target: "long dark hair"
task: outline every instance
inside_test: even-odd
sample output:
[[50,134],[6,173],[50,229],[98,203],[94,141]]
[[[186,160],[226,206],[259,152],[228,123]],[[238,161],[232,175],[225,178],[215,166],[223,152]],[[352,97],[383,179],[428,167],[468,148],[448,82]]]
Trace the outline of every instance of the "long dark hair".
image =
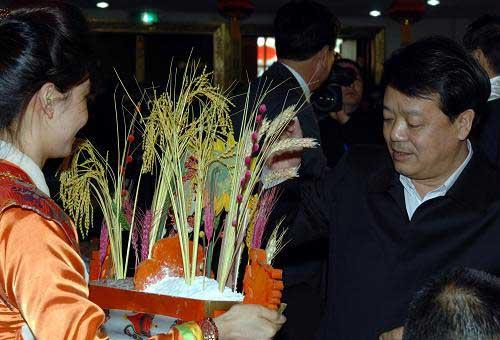
[[93,70],[90,44],[86,19],[78,8],[61,1],[38,1],[30,3],[24,3],[22,7],[11,8],[0,19],[0,130],[8,129],[15,120],[20,118],[33,95],[47,82],[53,83],[60,93],[65,93],[91,77]]

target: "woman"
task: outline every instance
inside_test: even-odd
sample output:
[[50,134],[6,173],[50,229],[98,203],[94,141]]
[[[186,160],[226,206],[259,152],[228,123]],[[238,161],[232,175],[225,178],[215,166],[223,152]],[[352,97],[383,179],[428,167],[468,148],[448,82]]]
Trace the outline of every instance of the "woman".
[[[79,10],[67,4],[54,2],[43,5],[37,0],[34,6],[15,9],[0,19],[0,243],[0,339],[102,339],[108,337],[99,330],[105,319],[104,312],[89,300],[84,263],[78,253],[77,233],[71,221],[51,198],[41,169],[48,158],[64,157],[70,154],[75,135],[86,123],[88,116],[86,99],[91,90],[90,53],[85,19]],[[220,317],[197,324],[193,322],[174,327],[169,334],[159,337],[166,339],[216,339],[218,334],[221,339],[263,339],[272,337],[285,320],[277,313],[258,306],[241,306],[236,306]]]

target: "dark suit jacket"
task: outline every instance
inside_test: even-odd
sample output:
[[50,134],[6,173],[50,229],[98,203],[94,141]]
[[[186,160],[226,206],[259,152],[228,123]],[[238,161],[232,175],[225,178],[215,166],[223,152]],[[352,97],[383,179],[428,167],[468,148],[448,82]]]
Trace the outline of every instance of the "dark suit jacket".
[[[300,109],[297,115],[301,126],[304,137],[316,138],[320,142],[320,130],[311,104],[307,102],[301,87],[291,72],[283,64],[276,62],[260,77],[251,82],[249,89],[244,87],[237,92],[242,94],[237,96],[234,101],[235,107],[233,121],[235,133],[239,132],[241,124],[242,111],[247,100],[251,105],[256,105],[257,99],[265,90],[272,90],[262,99],[267,108],[266,116],[271,119],[276,117],[283,109],[295,104]],[[315,259],[328,256],[323,251],[317,252],[321,247],[310,247],[310,244],[302,243],[299,248],[313,248],[306,259],[304,255],[303,249],[299,250],[289,248],[278,259],[278,266],[285,266],[284,281],[286,286],[309,281],[311,274],[317,274],[318,269],[310,269]],[[301,178],[318,178],[326,165],[326,160],[320,147],[310,150],[305,150],[302,157],[302,163],[299,172]],[[280,197],[281,204],[275,208],[270,219],[268,232],[283,216],[287,216],[290,210],[296,210],[300,202],[294,190],[288,191],[289,186],[283,188]],[[301,265],[297,266],[298,262],[304,262],[305,268]],[[285,220],[284,227],[289,223]]]
[[[328,253],[327,240],[323,239],[312,242],[305,242],[294,248],[287,246],[274,263],[275,267],[284,269],[283,279],[285,286],[283,301],[289,305],[285,312],[288,320],[276,339],[310,339],[310,329],[318,327],[324,300],[325,263]],[[299,84],[291,72],[282,63],[276,62],[263,75],[252,82],[248,93],[248,88],[240,89],[234,92],[241,94],[234,99],[235,107],[233,118],[235,133],[239,132],[241,124],[242,111],[248,96],[250,105],[255,105],[256,99],[267,89],[272,89],[263,100],[267,108],[266,114],[268,118],[274,118],[284,109],[291,105],[296,105],[300,109],[297,114],[304,136],[320,140],[320,132],[312,106],[307,102],[304,94]],[[282,216],[287,216],[289,212],[297,210],[300,203],[294,191],[283,190],[280,194],[281,204],[275,208],[269,220],[264,238],[266,242],[270,233]],[[302,178],[314,178],[319,176],[326,163],[322,150],[318,148],[304,151],[302,164],[299,173]],[[281,226],[288,227],[287,219]],[[308,311],[305,315],[304,310]]]
[[479,132],[479,147],[489,161],[498,166],[500,166],[500,99],[496,99],[488,102],[485,107],[482,113],[481,122]]
[[379,334],[404,324],[409,303],[413,295],[430,276],[458,265],[484,270],[497,275],[500,273],[500,172],[476,152],[454,185],[445,196],[432,199],[419,206],[410,221],[406,211],[403,188],[385,147],[353,147],[333,170],[326,170],[320,179],[303,181],[297,193],[301,198],[300,208],[294,216],[293,242],[297,243],[328,236],[330,240],[327,313],[323,327],[322,339],[351,340],[378,339]]

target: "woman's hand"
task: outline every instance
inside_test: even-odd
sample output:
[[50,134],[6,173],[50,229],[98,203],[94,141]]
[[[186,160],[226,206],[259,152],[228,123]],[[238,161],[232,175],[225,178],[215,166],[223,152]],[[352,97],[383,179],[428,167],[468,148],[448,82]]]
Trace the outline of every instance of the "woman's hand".
[[246,305],[241,304],[233,306],[229,311],[214,319],[219,332],[219,340],[230,340],[234,339],[243,340],[249,340],[260,339],[264,340],[273,338],[274,336],[285,322],[286,318],[278,312],[268,309],[259,305]]
[[395,329],[394,329],[391,331],[384,333],[380,335],[379,340],[401,340],[403,337],[404,327],[400,327]]

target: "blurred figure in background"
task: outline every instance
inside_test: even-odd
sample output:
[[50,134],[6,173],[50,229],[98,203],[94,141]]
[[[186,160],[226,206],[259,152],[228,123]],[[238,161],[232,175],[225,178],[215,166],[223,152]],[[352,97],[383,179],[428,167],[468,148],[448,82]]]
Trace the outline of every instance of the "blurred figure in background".
[[478,143],[481,150],[490,161],[500,167],[500,16],[494,16],[486,15],[479,18],[468,26],[465,34],[463,38],[463,43],[466,48],[478,61],[487,73],[490,79],[491,85],[491,93],[487,103],[482,112],[483,116],[479,126],[479,130]]
[[382,116],[381,112],[377,112],[365,99],[364,76],[360,65],[355,61],[348,59],[341,59],[335,62],[332,72],[332,78],[337,78],[341,91],[341,106],[339,105],[340,110],[333,112],[328,112],[322,115],[318,106],[316,110],[319,120],[321,139],[321,145],[329,166],[334,167],[351,145],[358,144],[383,144],[382,123]]

